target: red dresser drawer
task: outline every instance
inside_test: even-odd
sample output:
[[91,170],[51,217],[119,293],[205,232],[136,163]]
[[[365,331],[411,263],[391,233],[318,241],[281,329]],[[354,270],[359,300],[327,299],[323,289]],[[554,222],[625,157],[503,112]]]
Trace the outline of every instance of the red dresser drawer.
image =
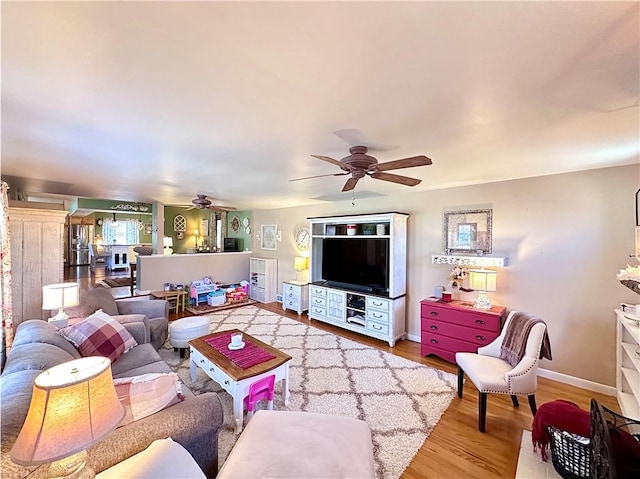
[[478,344],[473,343],[459,339],[449,337],[423,331],[422,334],[422,343],[424,347],[431,347],[453,352],[455,357],[455,352],[472,352],[476,353],[479,346]]
[[441,307],[438,303],[421,302],[421,317],[434,319],[467,327],[489,331],[500,332],[501,324],[504,308],[502,308],[500,313],[490,311],[474,310],[471,308]]
[[443,321],[435,320],[428,318],[423,318],[421,327],[423,334],[428,333],[436,334],[459,339],[477,344],[479,346],[485,346],[495,339],[499,335],[499,331],[488,331],[481,329],[467,327]]

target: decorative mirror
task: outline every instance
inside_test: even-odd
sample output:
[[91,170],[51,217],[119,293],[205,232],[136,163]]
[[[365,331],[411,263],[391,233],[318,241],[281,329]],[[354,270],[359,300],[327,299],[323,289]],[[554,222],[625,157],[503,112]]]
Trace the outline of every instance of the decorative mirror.
[[173,225],[174,223],[174,231],[178,232],[182,232],[186,231],[186,219],[183,215],[178,215],[174,217]]
[[465,253],[470,254],[491,254],[492,250],[492,209],[479,209],[477,210],[470,210],[450,211],[444,213],[443,235],[444,239],[444,250],[445,254]]

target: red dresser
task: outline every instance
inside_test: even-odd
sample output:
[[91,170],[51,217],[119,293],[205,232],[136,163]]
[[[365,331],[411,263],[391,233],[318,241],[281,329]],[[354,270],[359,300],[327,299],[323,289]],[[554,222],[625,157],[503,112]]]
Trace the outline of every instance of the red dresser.
[[499,336],[506,313],[506,308],[502,306],[494,306],[489,310],[473,309],[473,303],[456,300],[446,303],[439,301],[431,301],[426,299],[421,301],[421,356],[434,354],[450,362],[455,363],[455,352],[477,352],[478,347],[487,345]]

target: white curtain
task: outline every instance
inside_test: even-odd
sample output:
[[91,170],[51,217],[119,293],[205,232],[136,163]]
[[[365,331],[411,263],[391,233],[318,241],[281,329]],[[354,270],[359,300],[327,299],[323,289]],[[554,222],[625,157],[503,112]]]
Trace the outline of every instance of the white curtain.
[[136,219],[129,219],[125,220],[118,220],[115,228],[113,220],[105,220],[103,226],[103,241],[105,245],[114,244],[139,244],[139,221]]
[[8,185],[4,182],[0,182],[0,303],[2,311],[2,327],[0,330],[0,338],[2,346],[1,366],[4,367],[4,361],[13,341],[12,295],[11,292],[11,262],[9,228],[8,205]]

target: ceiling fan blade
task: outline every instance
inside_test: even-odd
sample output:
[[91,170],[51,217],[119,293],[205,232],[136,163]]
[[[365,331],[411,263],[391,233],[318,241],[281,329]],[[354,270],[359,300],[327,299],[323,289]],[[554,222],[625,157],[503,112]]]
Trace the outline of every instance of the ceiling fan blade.
[[231,211],[237,210],[237,208],[236,207],[217,205],[213,205],[213,204],[206,207],[208,209],[216,210]]
[[346,171],[350,171],[351,167],[348,165],[338,160],[336,160],[330,157],[321,155],[311,155],[311,156],[316,158],[333,164],[338,166],[342,169]]
[[419,184],[422,180],[399,175],[392,174],[380,172],[374,172],[369,174],[372,178],[392,182],[397,183],[408,186],[415,186]]
[[322,177],[337,176],[341,176],[346,175],[351,173],[348,172],[342,172],[344,173],[325,174],[299,178],[287,180],[291,182],[296,181],[309,179]]
[[396,169],[407,168],[431,165],[433,161],[427,157],[423,155],[419,155],[421,156],[416,156],[387,162],[375,165],[373,170],[380,171],[384,171]]
[[350,191],[354,189],[357,183],[360,178],[356,178],[352,177],[353,178],[348,179],[344,186],[342,190],[342,192]]

